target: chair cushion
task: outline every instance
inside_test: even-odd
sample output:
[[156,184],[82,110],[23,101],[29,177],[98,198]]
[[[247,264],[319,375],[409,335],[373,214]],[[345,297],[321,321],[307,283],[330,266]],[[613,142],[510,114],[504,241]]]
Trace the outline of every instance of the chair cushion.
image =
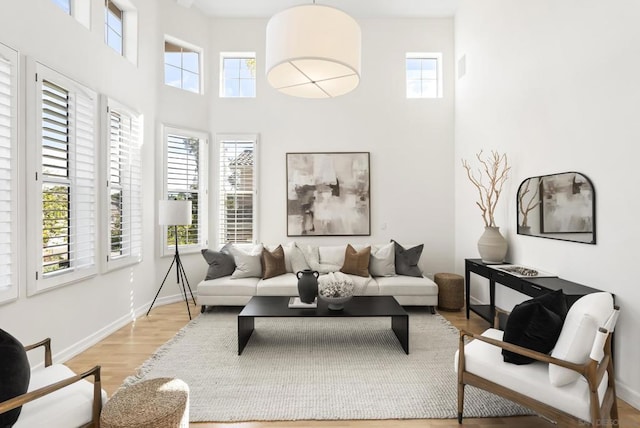
[[343,273],[365,277],[369,277],[369,266],[371,247],[367,247],[359,251],[357,251],[348,243],[345,252],[344,263],[340,270]]
[[280,244],[274,251],[270,251],[263,247],[261,258],[262,256],[262,261],[263,279],[266,279],[281,275],[286,273],[285,257],[284,250]]
[[[562,290],[557,290],[526,301],[516,306],[509,316],[504,332],[504,341],[543,353],[549,353],[554,347],[562,329],[563,319],[567,311],[565,298]],[[534,363],[534,359],[503,349],[502,353],[505,362],[516,364],[527,364]]]
[[418,265],[424,245],[423,244],[407,249],[395,241],[393,240],[395,251],[395,268],[396,274],[418,277],[422,277],[422,272]]
[[395,244],[392,242],[382,246],[372,246],[369,266],[369,270],[372,276],[377,277],[396,276],[395,265]]
[[[560,336],[550,356],[580,364],[586,363],[589,357],[598,328],[604,325],[613,309],[613,298],[611,294],[606,292],[599,292],[586,295],[577,300],[569,309]],[[580,376],[577,372],[561,367],[552,365],[549,370],[549,381],[556,386],[566,385],[576,380]]]
[[[22,413],[13,428],[30,428],[34,427],[63,428],[83,426],[91,421],[92,415],[93,393],[93,383],[87,380],[82,380],[77,382],[24,405]],[[33,370],[31,374],[31,381],[28,388],[29,392],[76,375],[72,370],[62,364],[55,364],[51,366]],[[102,390],[102,403],[106,403],[107,397],[106,392]]]
[[227,243],[219,252],[208,249],[202,249],[201,252],[206,261],[209,265],[205,279],[206,280],[214,279],[230,275],[235,271],[235,265],[233,257],[228,251],[229,245]]
[[[30,367],[28,358],[23,345],[14,337],[4,330],[0,329],[0,402],[2,402],[26,393],[29,385],[30,377]],[[8,412],[0,414],[0,427],[10,427],[15,423],[21,412],[21,406]]]

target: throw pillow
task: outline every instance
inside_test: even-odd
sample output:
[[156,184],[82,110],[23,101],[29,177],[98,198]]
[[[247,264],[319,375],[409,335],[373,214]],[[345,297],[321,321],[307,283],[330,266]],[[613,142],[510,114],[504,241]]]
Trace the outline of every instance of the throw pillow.
[[348,244],[345,251],[345,260],[340,272],[364,277],[369,277],[369,269],[368,271],[371,249],[371,247],[367,247],[357,252],[350,244]]
[[395,254],[395,271],[397,275],[403,275],[417,277],[422,277],[422,272],[418,264],[424,246],[423,244],[407,249],[392,239],[394,244]]
[[[0,403],[23,394],[27,392],[30,380],[30,367],[26,352],[22,344],[14,337],[0,328]],[[21,406],[8,412],[0,414],[0,427],[11,427],[17,420],[21,411]]]
[[290,255],[291,259],[291,272],[296,273],[310,268],[307,262],[301,249],[300,250],[294,241],[291,245]]
[[281,245],[277,245],[279,246],[272,252],[263,247],[262,256],[262,263],[263,273],[262,278],[266,279],[285,274],[286,272],[284,251]]
[[371,275],[381,277],[392,276],[396,276],[395,263],[395,257],[394,242],[375,248],[371,248],[371,254],[369,268]]
[[326,273],[339,271],[341,267],[340,265],[328,264],[320,263],[319,250],[317,246],[307,245],[302,245],[304,246],[299,246],[310,269],[317,271],[322,274],[322,273]]
[[557,290],[552,292],[549,292],[535,298],[535,300],[543,304],[547,309],[552,311],[555,313],[564,321],[567,315],[568,309],[567,301],[562,289]]
[[247,252],[234,245],[229,248],[231,255],[233,256],[236,267],[231,276],[232,279],[255,277],[262,277],[262,269],[261,256],[263,248],[263,244],[258,244]]
[[215,251],[207,249],[200,250],[204,258],[209,265],[205,279],[205,280],[209,280],[231,275],[235,269],[234,257],[228,253],[229,244],[227,244],[219,251]]
[[[559,315],[545,307],[545,305],[536,299],[531,299],[516,306],[511,313],[508,318],[504,333],[503,340],[508,343],[514,344],[526,348],[547,354],[553,349],[562,329],[563,321]],[[534,359],[509,351],[503,349],[502,354],[505,362],[520,365],[534,363]]]

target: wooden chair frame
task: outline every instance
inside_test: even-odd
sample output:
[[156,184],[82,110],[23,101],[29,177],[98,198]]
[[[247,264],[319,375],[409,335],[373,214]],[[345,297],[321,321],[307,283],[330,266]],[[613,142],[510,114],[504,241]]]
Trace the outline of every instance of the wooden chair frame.
[[[102,408],[102,404],[100,366],[98,365],[82,373],[62,380],[38,389],[18,396],[6,401],[0,403],[0,414],[7,412],[23,405],[88,377],[93,376],[94,378],[93,382],[94,386],[93,394],[92,421],[82,427],[92,427],[99,428],[100,424],[100,413]],[[45,357],[44,359],[45,367],[52,366],[51,338],[47,338],[35,344],[24,346],[26,352],[40,347],[44,348]]]
[[[599,331],[607,335],[604,350],[604,356],[600,362],[590,359],[584,364],[578,364],[555,358],[520,346],[461,330],[459,342],[458,369],[458,422],[462,424],[464,400],[464,385],[471,385],[488,391],[508,399],[533,410],[539,414],[553,421],[557,422],[559,426],[568,426],[575,427],[579,426],[604,427],[609,421],[613,427],[618,427],[619,423],[611,346],[611,333],[602,327]],[[465,337],[484,342],[548,364],[554,364],[577,372],[587,380],[589,387],[589,394],[591,421],[590,423],[532,398],[485,379],[475,374],[470,373],[465,370],[465,356],[464,351]],[[608,384],[601,406],[599,405],[598,388],[605,373],[608,373]],[[499,315],[496,311],[496,324]]]

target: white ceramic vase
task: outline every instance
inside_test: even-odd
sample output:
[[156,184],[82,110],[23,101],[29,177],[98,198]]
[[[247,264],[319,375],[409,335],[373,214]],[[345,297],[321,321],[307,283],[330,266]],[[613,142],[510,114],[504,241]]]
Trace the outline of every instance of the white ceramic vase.
[[508,247],[507,241],[501,234],[498,227],[493,227],[487,226],[477,243],[479,253],[483,262],[496,264],[497,263],[502,263],[505,259]]

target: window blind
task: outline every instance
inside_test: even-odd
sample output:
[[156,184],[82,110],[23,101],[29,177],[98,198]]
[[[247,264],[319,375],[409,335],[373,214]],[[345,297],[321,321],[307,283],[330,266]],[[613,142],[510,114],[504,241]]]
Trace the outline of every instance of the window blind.
[[255,184],[254,178],[255,164],[255,141],[237,141],[221,140],[220,144],[219,187],[219,244],[234,242],[251,242],[255,239],[254,232],[254,218]]

